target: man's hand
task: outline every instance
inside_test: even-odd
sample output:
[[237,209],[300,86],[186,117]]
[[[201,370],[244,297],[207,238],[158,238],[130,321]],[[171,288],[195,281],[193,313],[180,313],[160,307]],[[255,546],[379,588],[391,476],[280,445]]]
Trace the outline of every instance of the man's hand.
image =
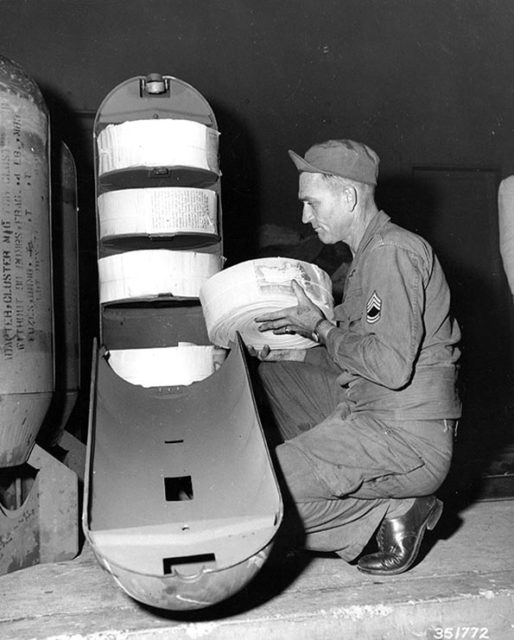
[[258,329],[262,332],[271,330],[276,335],[295,333],[311,339],[314,329],[320,320],[325,318],[323,312],[312,302],[303,289],[295,280],[292,280],[292,287],[298,301],[296,306],[287,308],[255,318],[256,322],[261,323]]
[[250,354],[262,361],[298,361],[303,362],[305,359],[307,351],[306,349],[270,349],[269,345],[264,345],[263,348],[259,351],[253,346],[249,345],[247,348]]
[[251,345],[247,345],[247,349],[251,356],[257,357],[259,360],[264,361],[268,359],[271,351],[269,345],[264,345],[260,351]]

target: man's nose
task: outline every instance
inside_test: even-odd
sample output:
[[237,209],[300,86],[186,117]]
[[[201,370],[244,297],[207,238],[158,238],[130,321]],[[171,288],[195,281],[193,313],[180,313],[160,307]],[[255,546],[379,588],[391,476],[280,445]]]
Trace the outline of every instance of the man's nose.
[[302,214],[302,223],[306,224],[310,222],[313,218],[313,216],[311,208],[306,204],[304,204]]

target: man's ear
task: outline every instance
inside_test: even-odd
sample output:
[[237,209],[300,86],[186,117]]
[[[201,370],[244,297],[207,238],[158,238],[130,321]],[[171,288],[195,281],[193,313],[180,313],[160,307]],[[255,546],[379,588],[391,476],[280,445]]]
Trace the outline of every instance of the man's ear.
[[345,202],[348,206],[350,211],[352,211],[356,208],[358,200],[358,193],[355,187],[351,186],[352,185],[348,185],[344,187],[343,193],[343,197]]

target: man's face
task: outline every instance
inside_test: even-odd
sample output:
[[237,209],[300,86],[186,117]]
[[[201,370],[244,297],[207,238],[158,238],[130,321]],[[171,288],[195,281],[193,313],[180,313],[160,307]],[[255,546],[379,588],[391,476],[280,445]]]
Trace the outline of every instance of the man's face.
[[299,199],[303,204],[302,223],[310,223],[321,241],[325,244],[333,244],[346,238],[353,218],[349,210],[342,191],[334,189],[323,179],[321,174],[302,172],[299,178]]

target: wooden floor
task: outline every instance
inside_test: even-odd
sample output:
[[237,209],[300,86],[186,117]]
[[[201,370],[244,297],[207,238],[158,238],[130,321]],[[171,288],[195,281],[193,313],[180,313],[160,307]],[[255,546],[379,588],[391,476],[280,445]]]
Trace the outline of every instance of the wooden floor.
[[404,639],[472,638],[496,640],[514,638],[514,500],[475,503],[456,514],[447,509],[436,531],[425,538],[422,561],[407,573],[387,579],[367,576],[335,557],[293,556],[274,561],[262,570],[254,584],[248,586],[240,596],[210,611],[182,614],[152,610],[133,601],[118,588],[109,574],[102,570],[87,546],[77,559],[67,562],[36,566],[0,577],[0,640],[88,640],[163,639],[284,640]]

